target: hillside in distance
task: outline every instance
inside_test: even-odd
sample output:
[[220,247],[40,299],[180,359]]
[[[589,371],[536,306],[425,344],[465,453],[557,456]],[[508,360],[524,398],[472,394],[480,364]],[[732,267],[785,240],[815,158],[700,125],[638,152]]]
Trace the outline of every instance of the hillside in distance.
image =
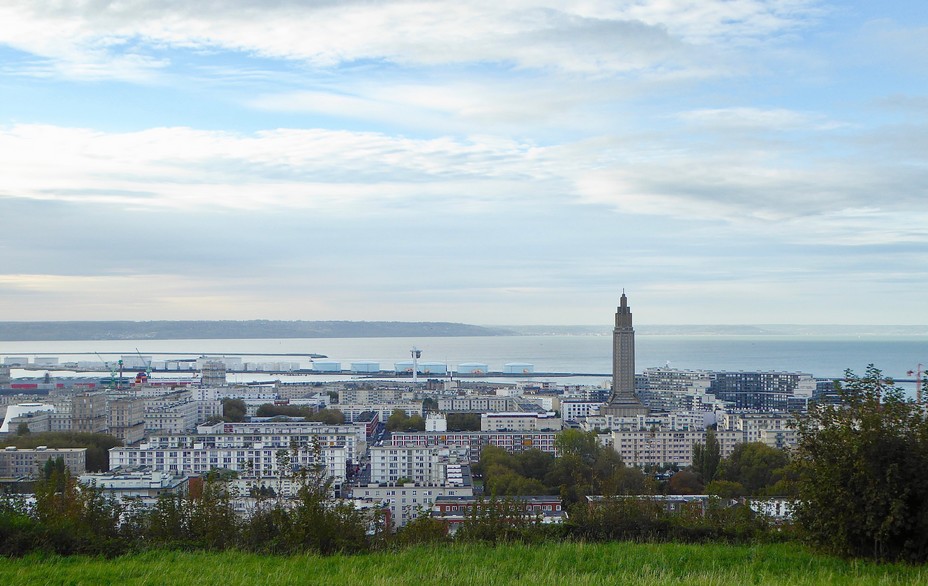
[[0,341],[126,340],[197,339],[353,338],[370,337],[444,337],[512,335],[510,330],[449,322],[317,321],[228,320],[224,321],[58,321],[36,322],[0,322]]

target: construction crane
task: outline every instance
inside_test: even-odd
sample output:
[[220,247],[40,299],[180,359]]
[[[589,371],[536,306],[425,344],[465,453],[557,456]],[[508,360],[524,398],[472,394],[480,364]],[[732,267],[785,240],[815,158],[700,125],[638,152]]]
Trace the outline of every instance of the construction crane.
[[138,348],[136,348],[136,352],[139,357],[141,362],[144,366],[145,369],[143,374],[141,371],[136,377],[136,383],[138,384],[142,382],[142,377],[144,373],[144,381],[151,380],[151,370],[152,372],[151,360],[146,360],[144,356],[142,356]]
[[916,386],[916,402],[921,405],[922,401],[922,387],[923,365],[922,363],[918,363],[916,371],[911,370],[907,371],[907,375],[911,376],[915,374]]
[[117,391],[120,387],[120,383],[122,378],[122,368],[123,362],[120,358],[116,363],[110,363],[103,359],[103,358],[99,353],[95,353],[101,362],[108,371],[110,375],[110,386]]

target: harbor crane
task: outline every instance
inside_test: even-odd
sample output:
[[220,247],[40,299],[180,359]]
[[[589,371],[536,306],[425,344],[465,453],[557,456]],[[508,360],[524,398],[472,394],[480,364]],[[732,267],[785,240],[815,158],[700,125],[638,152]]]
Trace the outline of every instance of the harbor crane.
[[110,375],[110,385],[115,390],[120,390],[123,374],[123,360],[119,359],[116,363],[107,362],[99,353],[95,353],[101,362],[108,371]]

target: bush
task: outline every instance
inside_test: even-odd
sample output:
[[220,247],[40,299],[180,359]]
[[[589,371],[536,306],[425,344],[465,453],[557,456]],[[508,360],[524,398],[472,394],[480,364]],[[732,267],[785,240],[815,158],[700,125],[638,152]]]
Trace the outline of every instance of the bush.
[[845,385],[839,389],[844,405],[816,405],[810,411],[809,417],[800,423],[796,463],[799,473],[798,490],[800,496],[794,515],[810,543],[842,555],[868,557],[884,560],[928,561],[928,426],[923,408],[905,398],[904,393],[871,364],[861,379],[848,370]]

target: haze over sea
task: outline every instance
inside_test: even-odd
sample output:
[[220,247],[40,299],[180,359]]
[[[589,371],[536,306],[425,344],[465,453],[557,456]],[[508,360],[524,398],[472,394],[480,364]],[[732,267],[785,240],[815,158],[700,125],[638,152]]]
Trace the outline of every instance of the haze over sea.
[[[501,371],[505,362],[533,363],[536,372],[558,372],[608,376],[611,371],[611,335],[521,335],[512,336],[392,338],[243,339],[16,342],[0,342],[0,356],[44,354],[58,355],[61,360],[95,360],[94,356],[80,356],[71,353],[98,352],[110,361],[118,354],[133,355],[137,347],[142,354],[164,359],[163,353],[189,353],[189,357],[204,355],[264,354],[281,356],[281,360],[299,361],[304,368],[310,368],[310,359],[284,356],[288,354],[323,354],[348,369],[351,361],[379,361],[381,369],[392,369],[394,362],[409,360],[409,350],[414,346],[422,350],[422,361],[446,363],[453,371],[460,362],[487,363],[491,371]],[[928,335],[782,335],[640,334],[636,334],[636,370],[668,365],[679,369],[801,371],[822,378],[841,376],[848,367],[860,374],[871,362],[889,376],[905,379],[907,371],[916,369],[919,362],[928,363]],[[600,384],[605,376],[584,376],[556,379],[562,382]],[[245,382],[257,378],[250,375],[230,375],[231,382]],[[37,372],[14,370],[14,376],[35,376]],[[245,360],[265,362],[275,359],[270,356]],[[304,377],[288,377],[284,380],[308,380]],[[329,376],[328,380],[346,377]]]

